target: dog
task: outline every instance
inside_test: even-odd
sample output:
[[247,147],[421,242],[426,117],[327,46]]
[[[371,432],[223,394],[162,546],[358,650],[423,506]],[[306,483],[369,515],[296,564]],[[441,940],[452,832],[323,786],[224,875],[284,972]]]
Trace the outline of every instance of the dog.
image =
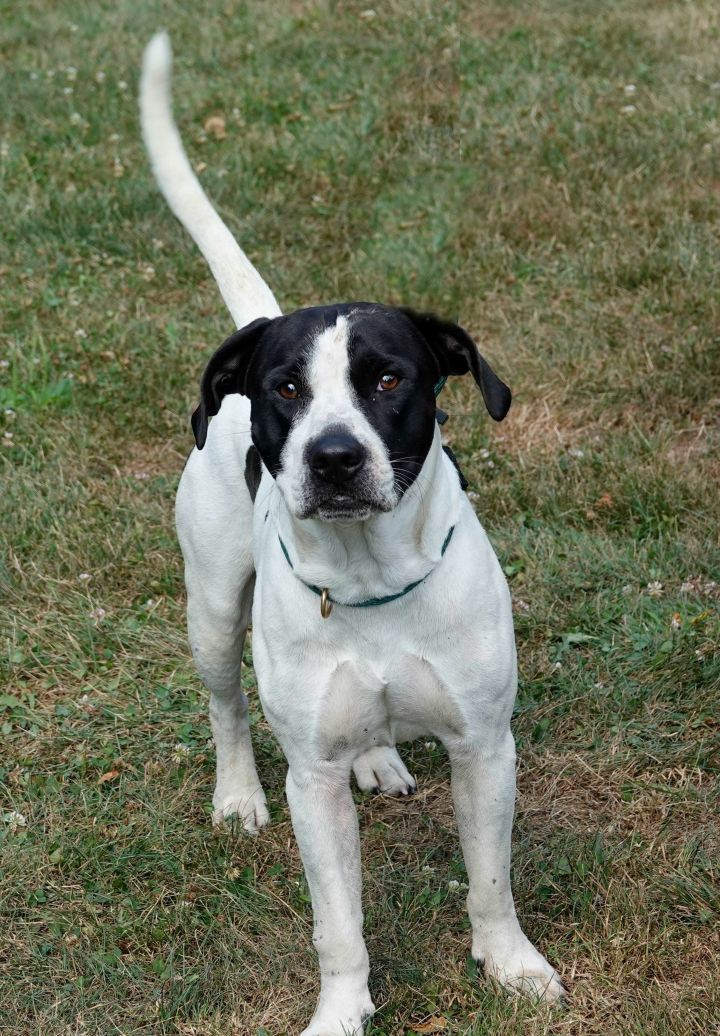
[[369,962],[363,936],[358,821],[350,789],[351,773],[362,790],[409,796],[416,784],[396,750],[397,743],[426,734],[443,741],[451,761],[453,798],[468,878],[473,957],[504,987],[552,1002],[565,994],[559,975],[523,934],[515,913],[510,883],[510,844],[515,795],[515,745],[509,726],[518,682],[510,595],[502,570],[461,486],[458,470],[443,449],[436,413],[436,391],[447,376],[471,374],[492,419],[503,419],[512,396],[462,327],[428,313],[367,302],[311,307],[285,315],[206,197],[185,156],[170,107],[171,50],[166,34],[158,34],[146,47],[141,84],[141,120],[144,138],[160,190],[203,253],[238,329],[214,352],[201,379],[199,404],[191,420],[196,444],[187,462],[177,493],[177,530],[185,562],[189,639],[198,671],[210,693],[210,719],[217,752],[217,780],[213,801],[215,822],[236,814],[252,835],[269,821],[266,799],[256,771],[240,674],[244,638],[252,615],[253,657],[263,711],[287,758],[287,799],[311,894],[321,983],[318,1005],[302,1036],[358,1034],[375,1011],[368,988]]

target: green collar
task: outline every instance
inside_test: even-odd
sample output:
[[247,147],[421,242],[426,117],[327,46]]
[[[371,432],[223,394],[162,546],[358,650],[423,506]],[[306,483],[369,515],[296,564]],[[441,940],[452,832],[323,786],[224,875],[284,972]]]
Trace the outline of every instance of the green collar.
[[[320,611],[323,618],[329,617],[333,604],[339,604],[344,607],[362,608],[385,604],[403,597],[427,579],[431,573],[429,571],[425,576],[407,585],[399,592],[381,597],[368,599],[363,601],[344,604],[343,602],[339,602],[330,596],[329,588],[321,588],[315,585],[306,583],[300,580],[307,588],[321,598]],[[444,556],[453,534],[455,525],[449,531],[441,548],[441,557]],[[284,555],[290,567],[294,572],[294,567],[282,538],[278,535],[279,542]]]

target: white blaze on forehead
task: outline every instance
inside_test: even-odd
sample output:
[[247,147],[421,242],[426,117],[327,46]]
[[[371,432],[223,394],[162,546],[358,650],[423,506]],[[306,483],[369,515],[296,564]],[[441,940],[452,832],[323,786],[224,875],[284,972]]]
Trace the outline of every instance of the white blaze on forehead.
[[354,424],[360,416],[354,402],[349,373],[350,364],[348,350],[350,326],[348,319],[341,315],[334,326],[325,329],[317,335],[308,358],[306,376],[312,399],[303,423],[310,434],[329,424],[338,423]]

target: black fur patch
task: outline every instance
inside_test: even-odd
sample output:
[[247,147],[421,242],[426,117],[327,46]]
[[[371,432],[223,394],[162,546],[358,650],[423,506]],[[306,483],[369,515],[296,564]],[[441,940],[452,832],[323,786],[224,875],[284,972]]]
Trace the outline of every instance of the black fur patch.
[[461,469],[458,461],[451,447],[447,445],[443,445],[443,449],[455,467],[459,477],[461,488],[464,491],[468,489],[469,483]]
[[247,449],[244,475],[245,481],[252,500],[254,503],[261,480],[262,472],[261,459],[258,451],[255,446],[251,446]]

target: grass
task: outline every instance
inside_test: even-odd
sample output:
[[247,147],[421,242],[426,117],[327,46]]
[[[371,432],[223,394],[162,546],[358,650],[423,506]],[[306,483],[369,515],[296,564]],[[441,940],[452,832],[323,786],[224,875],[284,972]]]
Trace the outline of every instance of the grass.
[[[172,526],[172,500],[190,438],[188,420],[203,363],[231,327],[205,265],[158,197],[139,144],[135,92],[142,45],[160,24],[170,28],[177,55],[175,97],[181,129],[211,195],[287,308],[335,299],[370,298],[408,303],[461,318],[516,393],[508,422],[491,428],[472,386],[458,381],[443,393],[448,434],[513,588],[522,678],[514,724],[521,755],[513,872],[521,921],[569,983],[571,1004],[561,1013],[507,998],[481,982],[469,961],[462,869],[442,749],[416,742],[404,753],[421,786],[411,804],[358,797],[364,856],[366,923],[377,1015],[370,1035],[413,1033],[682,1036],[718,1032],[718,589],[718,408],[720,401],[720,50],[720,17],[713,1],[434,3],[390,0],[370,16],[364,2],[210,3],[203,9],[132,0],[79,5],[34,0],[6,15],[2,45],[5,129],[0,160],[5,211],[0,286],[4,317],[0,341],[0,461],[3,467],[2,652],[0,1032],[12,1034],[258,1036],[298,1032],[317,995],[308,896],[283,797],[283,759],[258,710],[251,667],[246,670],[259,768],[269,794],[274,824],[256,841],[208,824],[214,767],[204,691],[191,665],[184,633],[182,569]],[[225,119],[225,136],[203,127],[211,115]]]

